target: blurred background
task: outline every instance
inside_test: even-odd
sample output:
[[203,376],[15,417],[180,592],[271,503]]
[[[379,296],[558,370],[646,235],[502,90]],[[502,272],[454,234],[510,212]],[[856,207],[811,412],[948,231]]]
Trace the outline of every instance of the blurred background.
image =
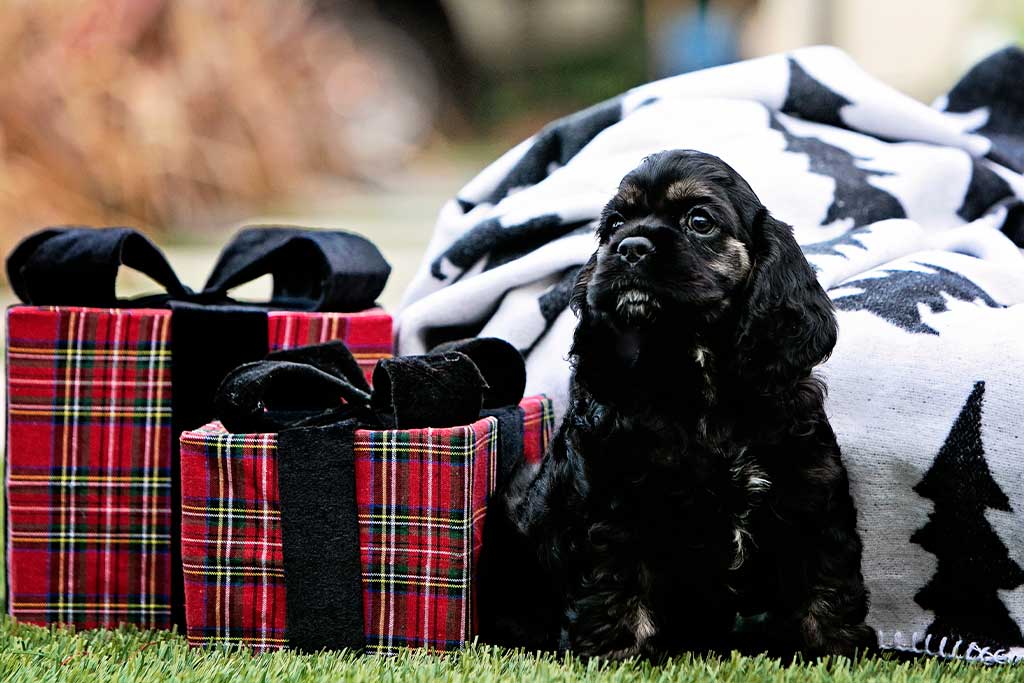
[[[187,284],[200,287],[220,245],[239,223],[276,221],[353,229],[377,241],[396,269],[382,302],[394,308],[419,260],[441,203],[502,151],[552,119],[655,78],[812,44],[830,43],[845,49],[870,73],[927,103],[947,89],[968,66],[988,52],[1024,38],[1024,4],[1018,0],[469,0],[4,0],[0,15],[0,243],[5,253],[24,235],[48,224],[132,225],[141,228],[163,245]],[[145,282],[126,277],[122,290],[148,289]]]

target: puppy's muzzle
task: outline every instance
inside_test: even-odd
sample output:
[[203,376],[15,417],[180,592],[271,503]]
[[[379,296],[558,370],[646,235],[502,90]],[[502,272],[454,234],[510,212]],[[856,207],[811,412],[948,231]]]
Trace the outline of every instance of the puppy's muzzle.
[[653,242],[645,237],[641,236],[632,236],[624,239],[620,242],[616,250],[620,258],[630,266],[635,266],[650,255],[654,253],[655,249]]

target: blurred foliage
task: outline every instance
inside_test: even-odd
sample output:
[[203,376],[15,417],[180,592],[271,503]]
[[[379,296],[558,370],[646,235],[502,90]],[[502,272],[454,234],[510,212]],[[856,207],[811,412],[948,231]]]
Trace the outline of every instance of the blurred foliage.
[[549,55],[525,56],[513,72],[497,72],[487,75],[474,115],[485,131],[496,126],[525,119],[524,124],[535,126],[555,116],[564,115],[620,94],[648,80],[647,48],[642,16],[638,11],[631,21],[614,40],[597,42],[589,49]]
[[274,199],[293,196],[318,175],[350,176],[359,174],[349,134],[365,114],[364,99],[374,96],[375,65],[339,21],[316,20],[305,1],[240,0],[7,0],[0,16],[0,246],[7,248],[15,235],[46,223],[128,224],[154,228],[200,224],[213,216],[232,218],[258,210]]

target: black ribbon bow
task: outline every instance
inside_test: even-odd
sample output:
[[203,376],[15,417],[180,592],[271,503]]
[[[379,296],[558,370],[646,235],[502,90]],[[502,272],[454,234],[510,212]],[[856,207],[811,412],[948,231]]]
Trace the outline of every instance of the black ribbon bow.
[[335,342],[272,353],[265,360],[241,365],[226,376],[215,397],[216,414],[230,433],[277,432],[278,474],[289,645],[304,652],[325,649],[361,649],[364,642],[361,571],[355,485],[354,432],[358,429],[408,429],[465,425],[491,414],[499,421],[500,471],[508,471],[522,456],[522,419],[519,406],[525,384],[525,364],[519,351],[500,339],[477,339],[451,343],[433,354],[381,360],[374,371],[372,392],[359,366],[343,343]]
[[413,429],[427,427],[441,428],[469,424],[500,409],[519,406],[525,387],[525,364],[521,353],[506,341],[495,338],[454,341],[427,354],[379,360],[373,374],[373,391],[344,343],[337,341],[267,354],[266,359],[241,365],[227,375],[214,396],[215,413],[230,433],[276,432],[291,428],[321,426],[354,419],[365,429]]
[[[183,285],[159,248],[135,229],[121,227],[105,228],[65,227],[44,229],[24,239],[7,259],[8,278],[15,293],[26,304],[117,308],[164,306],[173,301],[207,304],[241,305],[227,295],[228,290],[267,274],[273,276],[273,296],[261,307],[314,311],[358,311],[371,307],[384,288],[391,268],[375,245],[360,235],[343,231],[314,230],[276,226],[256,226],[240,230],[222,252],[204,288],[198,293]],[[167,293],[130,300],[118,299],[114,290],[119,267],[130,267],[154,279]]]

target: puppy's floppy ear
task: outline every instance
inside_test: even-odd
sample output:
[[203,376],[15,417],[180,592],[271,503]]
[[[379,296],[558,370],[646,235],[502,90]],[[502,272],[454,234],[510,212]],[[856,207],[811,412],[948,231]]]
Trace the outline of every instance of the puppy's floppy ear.
[[578,315],[581,316],[590,309],[587,302],[587,298],[589,283],[597,264],[597,251],[590,258],[587,263],[583,265],[578,273],[569,302],[570,309]]
[[791,385],[809,374],[812,368],[826,359],[836,343],[837,327],[833,306],[795,240],[790,226],[775,219],[762,207],[758,212],[753,231],[754,248],[753,262],[740,312],[736,348],[739,374],[761,391],[772,391]]

